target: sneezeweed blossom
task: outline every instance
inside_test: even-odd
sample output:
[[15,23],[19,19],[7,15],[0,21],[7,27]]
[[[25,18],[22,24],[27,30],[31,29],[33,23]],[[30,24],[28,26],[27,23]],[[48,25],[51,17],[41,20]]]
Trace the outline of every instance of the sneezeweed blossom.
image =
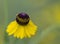
[[17,20],[12,21],[7,27],[6,33],[7,31],[8,35],[13,35],[13,36],[21,39],[25,38],[29,38],[34,35],[35,35],[35,34],[37,30],[37,26],[32,22],[30,18],[27,14],[22,12],[22,13],[17,14],[16,19]]

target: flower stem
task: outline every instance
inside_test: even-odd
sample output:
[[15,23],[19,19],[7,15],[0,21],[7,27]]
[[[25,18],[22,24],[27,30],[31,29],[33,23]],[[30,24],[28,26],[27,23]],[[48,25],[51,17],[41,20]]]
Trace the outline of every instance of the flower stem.
[[3,0],[4,2],[3,1],[4,6],[3,4],[4,8],[4,15],[5,19],[3,20],[5,20],[4,27],[4,44],[9,44],[9,38],[7,37],[7,33],[5,31],[8,21],[8,11],[7,4],[7,0]]

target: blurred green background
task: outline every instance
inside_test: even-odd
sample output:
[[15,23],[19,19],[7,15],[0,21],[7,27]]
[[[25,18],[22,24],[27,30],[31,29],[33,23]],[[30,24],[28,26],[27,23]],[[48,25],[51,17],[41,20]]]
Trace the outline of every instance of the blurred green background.
[[[0,44],[60,44],[60,0],[0,0]],[[38,29],[36,35],[30,38],[26,38],[21,40],[22,39],[18,39],[11,36],[8,36],[6,32],[5,31],[7,26],[11,21],[15,20],[16,14],[20,12],[24,12],[28,13],[31,18],[33,21],[38,27]]]

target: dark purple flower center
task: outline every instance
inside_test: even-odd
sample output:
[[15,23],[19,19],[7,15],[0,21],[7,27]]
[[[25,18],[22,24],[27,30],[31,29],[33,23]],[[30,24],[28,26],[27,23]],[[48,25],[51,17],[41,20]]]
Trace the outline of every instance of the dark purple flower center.
[[28,19],[30,17],[25,13],[19,13],[18,16],[23,19]]
[[28,15],[25,13],[20,13],[16,16],[16,20],[18,24],[23,25],[27,25],[30,19]]

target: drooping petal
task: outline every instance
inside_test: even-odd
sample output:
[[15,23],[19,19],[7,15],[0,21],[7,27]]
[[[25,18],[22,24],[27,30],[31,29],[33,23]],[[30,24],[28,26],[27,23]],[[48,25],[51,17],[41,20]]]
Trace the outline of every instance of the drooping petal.
[[20,36],[18,34],[20,30],[19,29],[19,25],[13,36],[19,38],[16,36]]
[[12,28],[12,31],[7,34],[10,35],[11,35],[15,33],[17,29],[17,28],[16,26],[13,30]]
[[28,30],[30,30],[26,27],[28,26],[25,26],[25,31],[26,37],[29,37],[30,39],[31,36]]
[[28,24],[25,26],[24,25],[25,29],[24,27],[25,31],[26,38],[27,37],[29,37],[30,38],[33,34],[34,36],[37,29],[37,26],[34,24],[33,24],[31,20],[30,20]]
[[31,28],[34,30],[37,30],[37,26],[30,20],[28,25],[32,27]]
[[10,32],[15,28],[17,24],[16,21],[14,21],[10,23],[7,28],[6,32]]
[[12,35],[16,30],[18,25],[17,25],[16,21],[11,22],[8,26],[6,32],[9,34],[7,35]]
[[19,30],[20,28],[20,32],[19,36],[22,40],[24,37],[24,27],[22,26],[20,26]]
[[30,34],[31,35],[35,35],[36,30],[37,28],[32,22],[31,20],[27,26],[26,26],[28,30],[28,31]]
[[27,31],[32,35],[36,34],[35,33],[35,29],[34,31],[33,28],[30,26],[26,27],[30,30]]
[[19,25],[18,29],[17,30],[14,34],[14,37],[21,38],[21,39],[24,38],[24,27]]

